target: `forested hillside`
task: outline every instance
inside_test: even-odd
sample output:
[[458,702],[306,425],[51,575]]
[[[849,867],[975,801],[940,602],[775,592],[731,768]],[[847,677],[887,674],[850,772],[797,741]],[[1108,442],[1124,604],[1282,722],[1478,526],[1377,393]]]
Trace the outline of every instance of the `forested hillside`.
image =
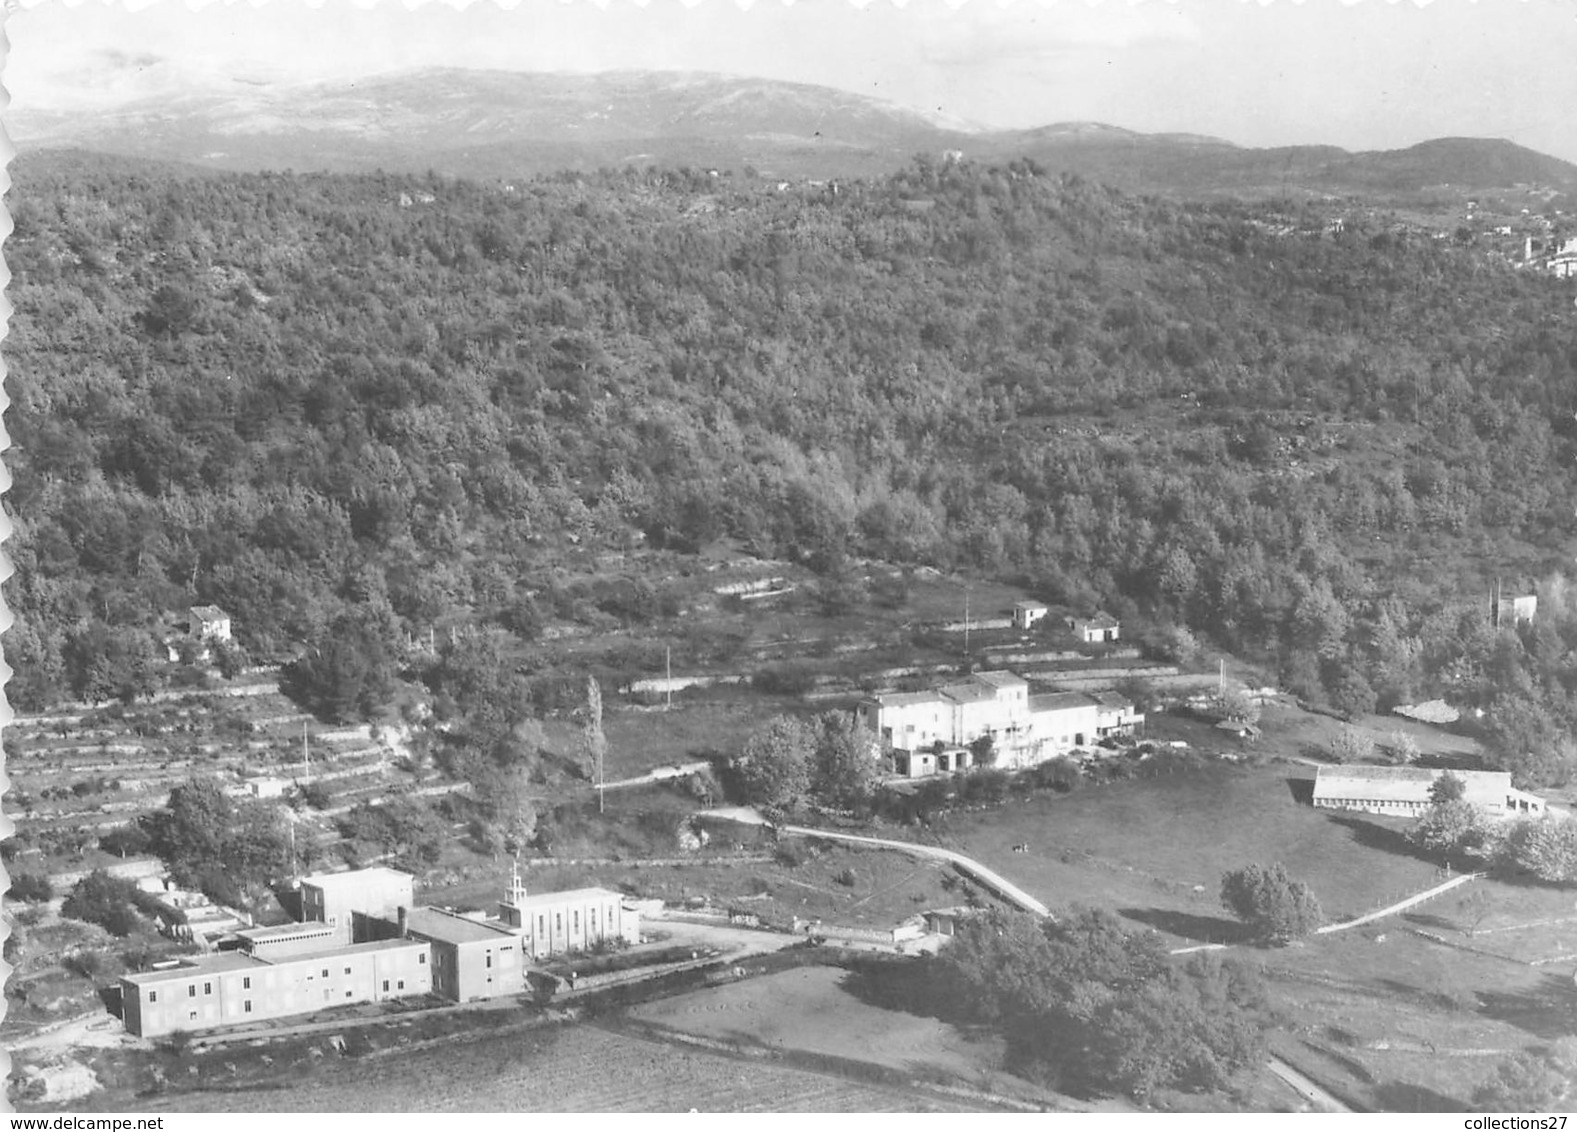
[[857,555],[1028,580],[1046,599],[1152,615],[1276,664],[1292,689],[1343,706],[1411,698],[1452,679],[1461,698],[1517,697],[1518,746],[1548,748],[1577,711],[1576,613],[1553,601],[1524,639],[1490,633],[1484,596],[1495,576],[1526,586],[1561,564],[1577,497],[1572,461],[1577,325],[1571,284],[1514,272],[1468,248],[1358,221],[1327,235],[1324,214],[1284,215],[1272,206],[1139,200],[1021,163],[995,168],[921,162],[882,182],[776,188],[694,172],[634,172],[493,184],[397,176],[192,175],[128,162],[42,155],[14,168],[9,391],[14,629],[5,637],[13,703],[34,708],[65,695],[133,693],[165,619],[197,601],[225,606],[253,657],[287,657],[347,633],[390,648],[442,618],[494,620],[530,635],[528,600],[565,544],[695,549],[722,535],[835,576]]

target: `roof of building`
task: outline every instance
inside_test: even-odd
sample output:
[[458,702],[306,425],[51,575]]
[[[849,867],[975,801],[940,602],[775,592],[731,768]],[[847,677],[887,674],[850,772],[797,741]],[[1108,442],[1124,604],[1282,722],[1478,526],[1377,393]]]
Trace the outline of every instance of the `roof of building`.
[[293,954],[272,960],[261,960],[266,964],[274,966],[310,960],[322,960],[377,951],[426,947],[425,941],[395,938],[341,946]]
[[942,695],[958,703],[964,704],[991,701],[996,699],[996,689],[988,685],[970,682],[944,686],[939,690]]
[[211,622],[229,619],[230,615],[219,607],[214,605],[192,606],[190,612],[205,622]]
[[1096,693],[1093,697],[1100,707],[1115,710],[1131,710],[1134,706],[1133,701],[1129,698],[1112,691]]
[[1079,692],[1056,692],[1033,695],[1029,697],[1029,708],[1032,713],[1072,710],[1094,706],[1096,701],[1086,694]]
[[[1448,772],[1438,769],[1414,767],[1322,766],[1317,768],[1314,792],[1315,801],[1328,799],[1404,803],[1428,803],[1430,789],[1437,777]],[[1465,783],[1464,799],[1475,804],[1503,807],[1512,790],[1510,773],[1501,771],[1449,771]]]
[[934,691],[924,692],[900,692],[880,694],[873,697],[874,701],[881,707],[895,707],[918,706],[926,704],[935,704],[940,707],[942,703],[940,695]]
[[414,875],[384,866],[374,866],[368,868],[331,873],[319,873],[302,878],[301,884],[310,884],[323,889],[341,889],[351,885],[362,884],[374,879],[388,880],[397,878],[414,883]]
[[140,986],[157,985],[163,983],[183,980],[208,974],[217,974],[228,971],[269,965],[266,961],[241,951],[225,951],[214,954],[182,959],[179,965],[121,976],[124,981]]
[[281,940],[318,936],[332,936],[338,934],[338,929],[320,921],[306,921],[268,927],[253,927],[240,930],[234,933],[239,937],[255,944],[266,944]]
[[441,942],[458,944],[482,941],[492,941],[513,935],[506,927],[430,906],[412,908],[407,915],[407,927],[410,932]]
[[511,906],[522,909],[552,906],[588,900],[612,898],[620,900],[620,894],[598,886],[577,889],[540,893],[528,896],[522,901]]
[[1019,601],[1014,603],[1014,609],[1024,611],[1046,611],[1048,607],[1042,602],[1031,600]]
[[1099,611],[1088,617],[1077,617],[1069,619],[1076,624],[1094,628],[1107,628],[1118,627],[1120,623],[1115,617],[1103,611]]
[[974,674],[971,679],[998,689],[1027,687],[1027,681],[1023,678],[1014,673],[1006,671],[988,671]]

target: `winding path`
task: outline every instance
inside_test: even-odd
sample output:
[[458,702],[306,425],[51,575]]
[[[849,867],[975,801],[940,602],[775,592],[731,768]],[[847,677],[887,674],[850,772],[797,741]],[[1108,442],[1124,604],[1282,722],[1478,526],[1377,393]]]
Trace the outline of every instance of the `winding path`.
[[895,850],[926,858],[947,861],[988,889],[1022,909],[1043,916],[1050,916],[1049,909],[1041,902],[981,863],[955,851],[903,841],[868,837],[808,827],[787,825],[779,828],[782,833],[867,845]]
[[[1051,915],[1044,904],[981,863],[954,851],[902,841],[869,837],[800,826],[781,826],[780,833],[827,839],[896,850],[920,857],[947,861],[1017,907],[1042,916]],[[1354,1111],[1333,1095],[1280,1058],[1272,1056],[1268,1060],[1269,1070],[1312,1105],[1327,1113],[1349,1113]],[[1472,878],[1468,876],[1459,878],[1391,907],[1347,923],[1332,926],[1331,931],[1348,928],[1411,906]]]

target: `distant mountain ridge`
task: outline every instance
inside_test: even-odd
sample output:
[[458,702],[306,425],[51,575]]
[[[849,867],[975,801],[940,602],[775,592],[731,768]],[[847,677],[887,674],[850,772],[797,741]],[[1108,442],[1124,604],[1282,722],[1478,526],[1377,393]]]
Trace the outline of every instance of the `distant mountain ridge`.
[[234,170],[426,171],[473,177],[510,177],[641,163],[753,171],[767,178],[871,176],[893,171],[920,153],[960,152],[968,159],[998,163],[1028,157],[1052,172],[1076,172],[1137,192],[1262,194],[1288,191],[1385,193],[1464,192],[1534,185],[1577,197],[1577,166],[1498,139],[1442,138],[1400,150],[1353,153],[1329,145],[1250,149],[1216,137],[1182,133],[1145,134],[1097,122],[1067,122],[1020,130],[994,130],[870,97],[815,85],[693,72],[611,72],[588,75],[430,69],[342,82],[286,85],[233,82],[226,89],[135,101],[99,115],[14,112],[7,122],[22,151],[70,147]]

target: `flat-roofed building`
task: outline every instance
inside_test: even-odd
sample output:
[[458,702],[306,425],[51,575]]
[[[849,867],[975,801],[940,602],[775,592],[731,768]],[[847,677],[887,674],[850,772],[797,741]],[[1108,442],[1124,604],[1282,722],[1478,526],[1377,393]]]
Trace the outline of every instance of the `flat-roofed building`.
[[301,920],[324,923],[339,930],[342,942],[349,943],[355,939],[354,922],[357,916],[396,919],[401,908],[410,909],[414,902],[414,878],[411,874],[381,866],[336,873],[319,873],[301,880]]
[[431,991],[429,948],[425,942],[413,940],[386,940],[269,959],[244,951],[224,952],[120,977],[123,1023],[128,1033],[147,1038],[307,1013],[335,1006],[425,994]]
[[1133,701],[1115,692],[1101,692],[1094,695],[1097,708],[1096,733],[1098,737],[1122,734],[1132,734],[1145,720],[1144,714],[1137,711]]
[[270,927],[256,927],[234,932],[244,950],[255,957],[272,960],[319,951],[343,945],[343,935],[338,927],[315,921],[306,921]]
[[500,921],[471,917],[432,907],[419,907],[409,913],[405,929],[409,937],[430,944],[432,956],[432,990],[458,1003],[521,993],[524,989],[525,951],[521,937]]

